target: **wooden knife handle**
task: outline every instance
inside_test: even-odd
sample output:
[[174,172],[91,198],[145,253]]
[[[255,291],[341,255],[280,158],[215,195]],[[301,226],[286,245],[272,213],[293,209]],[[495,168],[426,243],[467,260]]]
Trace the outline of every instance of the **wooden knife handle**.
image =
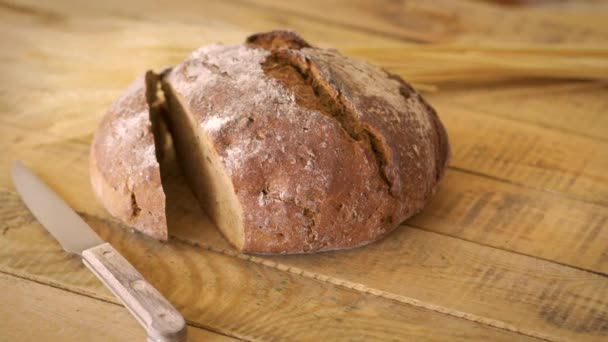
[[98,246],[85,250],[82,254],[84,263],[123,303],[145,329],[148,335],[148,341],[165,342],[181,342],[186,341],[186,323],[180,313],[150,284],[142,276],[125,258],[107,242]]

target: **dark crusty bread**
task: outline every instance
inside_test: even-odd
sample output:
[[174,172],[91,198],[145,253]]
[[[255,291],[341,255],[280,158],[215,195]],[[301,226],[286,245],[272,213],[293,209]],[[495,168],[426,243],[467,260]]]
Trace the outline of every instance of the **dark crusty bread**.
[[[162,188],[160,170],[156,157],[155,130],[162,129],[156,122],[159,116],[160,104],[156,102],[156,89],[159,81],[158,77],[149,71],[145,76],[138,78],[128,89],[124,95],[114,102],[103,119],[92,142],[90,158],[90,175],[93,190],[99,200],[111,214],[132,227],[158,240],[167,240],[168,236],[165,212],[165,195]],[[156,134],[158,138],[163,134]]]
[[[244,44],[231,46],[213,45],[202,48],[160,78],[150,72],[136,81],[123,96],[112,105],[96,133],[91,150],[91,178],[94,191],[109,212],[130,226],[159,240],[166,240],[168,236],[160,168],[157,160],[172,140],[186,178],[201,204],[229,241],[240,251],[258,253],[302,253],[356,247],[376,240],[395,228],[404,220],[423,208],[435,191],[450,156],[447,135],[434,110],[403,80],[363,61],[344,57],[335,51],[315,48],[294,33],[285,30],[251,35]],[[173,138],[165,140],[161,115],[165,117]],[[156,94],[161,84],[163,97]]]
[[403,80],[365,62],[343,56],[336,51],[314,48],[293,32],[276,31],[250,36],[245,44],[232,46],[212,45],[199,49],[164,77],[162,83],[168,107],[167,117],[180,161],[190,184],[203,206],[230,242],[240,251],[259,253],[302,253],[355,247],[377,240],[423,207],[434,193],[449,158],[449,146],[446,133],[434,110]]

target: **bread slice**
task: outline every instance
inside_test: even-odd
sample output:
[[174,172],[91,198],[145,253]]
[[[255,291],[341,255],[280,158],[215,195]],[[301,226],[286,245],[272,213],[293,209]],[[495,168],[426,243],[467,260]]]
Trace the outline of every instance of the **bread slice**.
[[241,250],[244,244],[242,217],[242,209],[236,195],[230,178],[227,174],[215,148],[210,139],[198,127],[197,121],[184,103],[184,99],[177,94],[170,83],[163,81],[162,86],[168,110],[166,121],[172,134],[175,150],[183,172],[192,190],[203,208],[212,219],[225,236],[237,249]]
[[162,144],[161,126],[158,122],[162,106],[155,95],[159,79],[154,73],[149,72],[144,76],[139,77],[118,100],[114,102],[103,119],[93,139],[90,157],[90,177],[93,190],[99,200],[111,214],[135,229],[156,239],[166,241],[168,237],[165,209],[165,195],[162,187],[160,169],[156,154],[157,146]]

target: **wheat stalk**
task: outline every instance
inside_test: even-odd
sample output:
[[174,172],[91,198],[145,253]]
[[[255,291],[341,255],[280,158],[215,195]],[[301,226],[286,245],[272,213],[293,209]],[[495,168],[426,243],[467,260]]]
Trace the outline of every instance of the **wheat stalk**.
[[416,45],[401,47],[357,48],[349,48],[345,53],[362,57],[391,71],[401,75],[414,84],[421,84],[429,90],[442,83],[457,82],[491,82],[526,78],[602,80],[608,79],[608,47],[580,47],[535,45],[505,46]]

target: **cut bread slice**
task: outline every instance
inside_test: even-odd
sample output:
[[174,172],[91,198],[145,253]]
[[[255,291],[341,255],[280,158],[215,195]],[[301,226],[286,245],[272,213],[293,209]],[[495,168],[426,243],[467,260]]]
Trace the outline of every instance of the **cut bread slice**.
[[243,248],[244,238],[241,206],[236,196],[231,179],[227,174],[215,148],[209,138],[198,129],[196,120],[184,104],[182,99],[174,90],[170,83],[163,80],[162,86],[168,110],[166,120],[172,135],[173,142],[177,156],[183,172],[190,187],[203,208],[228,240],[232,244],[239,250]]
[[109,213],[135,229],[158,240],[166,241],[168,237],[165,209],[165,196],[161,182],[160,168],[157,158],[157,146],[162,146],[163,136],[167,135],[161,131],[162,127],[158,121],[161,117],[162,106],[156,95],[156,91],[159,80],[158,75],[150,72],[140,77],[129,87],[124,95],[114,102],[103,119],[93,139],[90,157],[90,175],[93,191]]

